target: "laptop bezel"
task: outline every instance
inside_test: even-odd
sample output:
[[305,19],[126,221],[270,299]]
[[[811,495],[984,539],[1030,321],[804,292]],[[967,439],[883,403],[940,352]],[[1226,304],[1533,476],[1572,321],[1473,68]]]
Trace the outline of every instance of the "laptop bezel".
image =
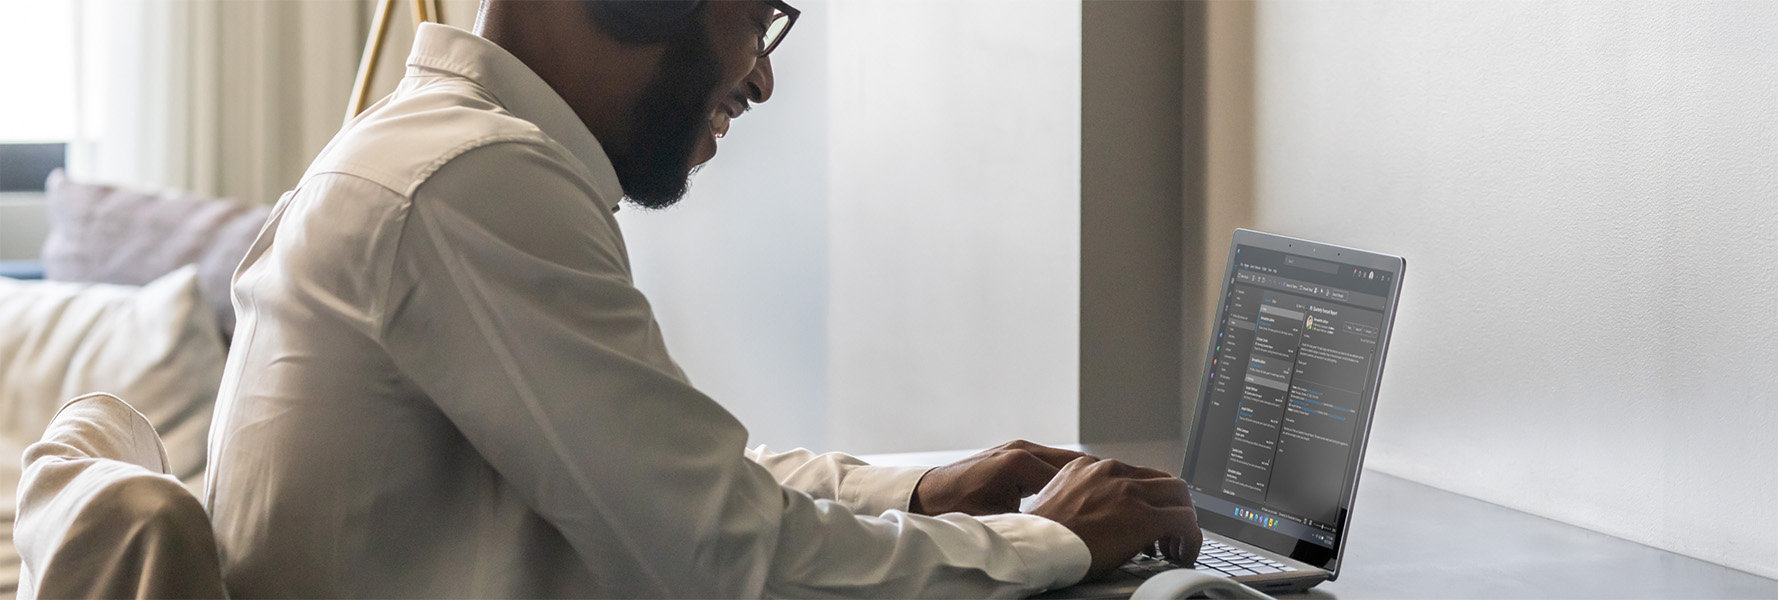
[[1406,261],[1401,257],[1246,229],[1237,229],[1232,236],[1215,315],[1217,320],[1207,343],[1197,390],[1197,399],[1187,431],[1186,450],[1181,473],[1189,473],[1196,451],[1195,442],[1201,426],[1216,344],[1215,334],[1224,326],[1221,320],[1227,309],[1229,288],[1237,266],[1236,249],[1244,245],[1364,268],[1384,270],[1393,274],[1385,301],[1378,338],[1380,346],[1378,359],[1369,374],[1370,390],[1364,400],[1367,412],[1357,439],[1358,446],[1347,466],[1350,476],[1350,483],[1341,505],[1341,516],[1331,557],[1324,563],[1297,551],[1314,544],[1299,542],[1295,550],[1281,550],[1242,534],[1246,531],[1266,531],[1260,527],[1217,514],[1200,511],[1200,524],[1219,535],[1325,569],[1331,579],[1337,578],[1347,539],[1364,457],[1372,425],[1401,289],[1405,274]]

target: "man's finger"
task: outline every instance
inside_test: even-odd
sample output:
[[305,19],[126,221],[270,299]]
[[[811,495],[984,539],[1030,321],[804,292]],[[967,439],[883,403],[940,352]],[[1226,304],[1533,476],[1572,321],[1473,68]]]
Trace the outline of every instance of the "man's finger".
[[1162,553],[1169,561],[1179,565],[1189,565],[1196,560],[1203,539],[1202,532],[1197,523],[1195,510],[1184,507],[1156,507],[1149,513],[1146,522],[1155,527],[1153,534]]
[[1127,476],[1132,478],[1143,479],[1152,479],[1161,478],[1170,479],[1175,477],[1172,474],[1158,469],[1133,465],[1131,471]]
[[1062,467],[1061,472],[1076,472],[1085,471],[1102,460],[1095,457],[1084,455],[1069,462]]
[[1087,455],[1081,452],[1045,446],[1020,440],[1008,444],[1009,448],[1026,451],[1047,463],[1059,469],[1074,460]]
[[1172,506],[1174,507],[1157,507],[1153,514],[1154,522],[1161,526],[1161,531],[1158,538],[1178,538],[1201,541],[1202,533],[1199,527],[1195,509],[1188,507]]
[[1013,478],[1013,482],[1019,489],[1022,496],[1035,493],[1049,483],[1061,469],[1026,451],[1015,450],[1006,454],[1006,461],[1002,466],[1003,472]]
[[1108,475],[1116,477],[1145,480],[1158,479],[1174,479],[1172,475],[1160,470],[1133,465],[1115,460],[1105,460],[1100,464],[1099,468],[1106,470]]
[[1079,465],[1079,469],[1105,461],[1097,456],[1086,455],[1082,455],[1065,464],[1064,467],[1072,465]]
[[1162,539],[1160,545],[1162,552],[1169,561],[1182,566],[1194,564],[1201,549],[1202,542],[1201,535],[1196,537],[1167,536]]
[[1130,479],[1128,485],[1133,495],[1158,509],[1167,509],[1180,507],[1191,508],[1190,488],[1184,480],[1170,478],[1138,479]]

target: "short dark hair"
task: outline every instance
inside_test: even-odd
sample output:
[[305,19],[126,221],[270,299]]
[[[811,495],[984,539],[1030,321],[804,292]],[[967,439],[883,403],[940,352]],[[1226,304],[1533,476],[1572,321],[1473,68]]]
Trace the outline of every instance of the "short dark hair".
[[585,5],[592,21],[603,31],[625,44],[657,44],[673,39],[695,23],[695,17],[706,0],[585,0]]

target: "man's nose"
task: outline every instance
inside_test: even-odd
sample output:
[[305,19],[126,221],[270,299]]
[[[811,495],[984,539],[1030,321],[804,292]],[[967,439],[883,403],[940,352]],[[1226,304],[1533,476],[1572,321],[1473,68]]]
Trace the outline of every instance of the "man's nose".
[[773,94],[773,73],[769,57],[759,57],[754,68],[743,81],[748,99],[753,103],[757,104],[767,101]]

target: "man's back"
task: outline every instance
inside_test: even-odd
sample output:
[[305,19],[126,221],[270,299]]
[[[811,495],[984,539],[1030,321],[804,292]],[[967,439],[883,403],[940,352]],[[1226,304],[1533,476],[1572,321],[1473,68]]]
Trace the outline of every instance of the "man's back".
[[[588,167],[534,124],[510,114],[485,86],[459,73],[416,66],[399,90],[340,133],[293,192],[284,198],[236,277],[236,295],[242,321],[231,352],[213,434],[208,495],[234,594],[326,597],[407,595],[520,597],[596,593],[595,579],[555,527],[540,518],[391,357],[384,336],[402,285],[420,275],[394,256],[411,223],[413,203],[431,200],[416,188],[445,169],[462,169],[465,176],[488,177],[481,165],[526,153],[582,175]],[[542,223],[616,241],[606,206],[556,203],[552,211],[567,216]],[[476,42],[451,34],[432,48],[417,47],[417,61],[464,55],[455,45]],[[531,209],[509,198],[487,198],[514,213]],[[469,54],[495,61],[499,55],[483,52]],[[595,189],[590,175],[581,177],[589,191]]]

